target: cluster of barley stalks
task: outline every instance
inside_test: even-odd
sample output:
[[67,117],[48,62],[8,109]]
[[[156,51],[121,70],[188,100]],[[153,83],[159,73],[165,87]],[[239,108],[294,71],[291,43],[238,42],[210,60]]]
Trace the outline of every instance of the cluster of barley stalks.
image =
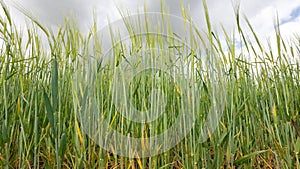
[[[207,43],[200,44],[209,50],[209,54],[218,59],[218,67],[225,71],[220,77],[226,93],[226,100],[218,126],[215,132],[209,134],[207,142],[199,142],[199,132],[206,117],[205,112],[209,112],[210,106],[211,85],[207,73],[201,69],[202,62],[198,61],[201,56],[191,55],[188,60],[195,70],[194,78],[200,94],[199,98],[198,117],[194,127],[181,142],[171,149],[161,154],[145,158],[130,158],[119,156],[111,152],[105,151],[86,135],[82,126],[78,119],[78,99],[74,93],[74,74],[78,67],[79,60],[83,60],[86,54],[86,47],[94,34],[98,31],[95,25],[88,35],[84,36],[75,25],[68,22],[55,33],[44,27],[37,21],[33,19],[31,29],[21,30],[15,25],[14,21],[4,3],[0,5],[5,14],[0,20],[0,38],[1,43],[0,64],[0,168],[224,168],[299,168],[300,134],[299,122],[300,96],[300,67],[299,62],[300,50],[299,41],[284,41],[280,35],[280,30],[276,27],[276,38],[277,50],[264,48],[247,18],[243,18],[247,24],[247,29],[252,30],[246,33],[240,24],[240,15],[236,13],[236,27],[243,47],[243,51],[235,46],[235,37],[230,35],[225,31],[220,35],[214,33],[211,27],[207,7],[203,2],[208,33],[204,34],[197,31],[193,36],[202,39]],[[95,89],[99,96],[100,108],[112,128],[125,134],[129,132],[137,137],[147,137],[152,134],[161,133],[166,128],[174,123],[174,119],[179,108],[177,104],[180,97],[180,90],[163,74],[159,85],[151,82],[151,77],[138,75],[132,80],[131,93],[133,105],[140,110],[149,108],[149,103],[144,101],[149,99],[149,89],[155,85],[166,91],[167,109],[172,110],[175,114],[165,114],[162,119],[154,121],[153,126],[148,128],[129,121],[121,117],[111,103],[111,92],[112,72],[109,67],[101,69],[101,78],[97,79],[99,84]],[[41,31],[47,38],[48,46],[44,46]],[[226,37],[226,45],[222,46],[220,37]],[[147,43],[156,43],[154,38],[149,38]],[[118,46],[114,50],[117,54],[122,48]],[[256,42],[250,42],[247,37],[253,37]],[[125,57],[115,56],[120,61]],[[247,59],[251,55],[252,60]]]

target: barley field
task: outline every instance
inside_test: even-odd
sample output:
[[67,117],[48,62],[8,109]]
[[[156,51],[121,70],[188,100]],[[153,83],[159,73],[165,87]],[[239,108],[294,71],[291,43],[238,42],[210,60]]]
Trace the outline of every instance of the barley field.
[[[83,34],[74,22],[67,22],[56,31],[52,31],[45,27],[32,17],[29,29],[21,29],[16,26],[5,4],[1,0],[1,8],[5,15],[0,18],[0,129],[0,168],[189,168],[300,168],[300,120],[299,116],[300,104],[300,52],[299,37],[291,37],[291,39],[282,39],[279,28],[275,26],[276,38],[276,49],[267,48],[262,45],[266,40],[258,37],[255,30],[259,29],[252,26],[249,20],[236,12],[236,29],[239,36],[231,35],[225,31],[216,33],[210,24],[209,11],[204,0],[203,7],[205,12],[206,32],[194,28],[188,39],[191,50],[177,65],[185,65],[173,77],[163,72],[150,70],[135,74],[128,90],[130,101],[137,110],[146,110],[153,107],[159,109],[158,105],[163,102],[165,106],[162,110],[161,118],[154,119],[151,123],[141,123],[129,120],[120,114],[123,109],[119,109],[112,103],[119,93],[113,90],[114,74],[120,63],[133,63],[122,53],[137,51],[144,44],[157,47],[165,45],[160,35],[152,36],[149,31],[144,38],[133,36],[128,39],[126,51],[116,32],[111,41],[115,42],[109,60],[100,54],[94,55],[97,65],[102,64],[96,70],[97,77],[93,79],[92,91],[86,91],[84,80],[87,76],[78,70],[90,59],[91,51],[101,51],[101,39],[94,38],[99,30],[95,24],[88,34]],[[88,100],[87,92],[96,97],[96,109],[102,112],[104,119],[109,122],[109,127],[125,136],[129,135],[144,139],[145,144],[149,143],[148,138],[161,133],[172,125],[185,107],[184,90],[188,83],[179,84],[173,79],[178,74],[188,76],[195,88],[188,97],[187,109],[197,107],[192,115],[197,117],[192,125],[180,123],[177,130],[192,127],[179,142],[160,153],[147,155],[143,157],[137,153],[126,151],[124,156],[113,151],[121,150],[124,143],[115,141],[109,151],[98,144],[98,142],[90,136],[98,131],[85,129],[89,127],[82,123],[80,117],[91,102],[86,103],[82,100]],[[219,110],[222,115],[217,119],[213,132],[207,131],[207,139],[203,141],[201,131],[207,118],[214,107],[215,102],[221,104]],[[167,46],[174,53],[182,51],[173,36],[166,40],[174,46]],[[210,58],[214,58],[214,67],[218,73],[212,77],[208,70]],[[133,25],[137,24],[126,20],[124,16],[128,31],[135,35]],[[164,97],[156,93],[151,96],[151,91],[154,87],[165,92]],[[169,34],[173,35],[167,19],[164,19]],[[248,32],[240,24],[241,20],[246,20]],[[188,13],[183,13],[182,20],[189,21]],[[236,37],[241,40],[241,46],[234,45]],[[172,144],[172,139],[163,141],[165,145]],[[142,152],[148,147],[142,144],[140,148]],[[223,98],[209,99],[217,94]],[[249,41],[248,37],[255,38],[255,43]],[[173,133],[169,133],[168,137],[178,137]],[[198,46],[202,52],[194,52]],[[154,81],[153,74],[159,76]],[[224,44],[220,37],[225,37]]]

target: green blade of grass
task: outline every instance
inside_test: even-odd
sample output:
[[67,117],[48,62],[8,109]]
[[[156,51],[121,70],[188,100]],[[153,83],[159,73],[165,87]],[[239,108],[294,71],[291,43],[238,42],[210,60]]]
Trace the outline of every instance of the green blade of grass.
[[45,103],[46,111],[46,115],[48,120],[50,124],[50,127],[53,133],[55,133],[54,119],[54,115],[53,115],[54,113],[52,105],[51,105],[49,97],[45,90],[46,89],[43,89],[44,103]]
[[259,150],[261,151],[257,151],[243,156],[236,160],[235,160],[233,164],[236,165],[241,164],[248,160],[249,160],[253,157],[262,153],[268,152],[268,150]]
[[57,58],[55,55],[52,71],[52,80],[51,84],[52,88],[52,107],[54,112],[58,111],[57,110],[58,104],[59,101],[58,100],[58,67]]

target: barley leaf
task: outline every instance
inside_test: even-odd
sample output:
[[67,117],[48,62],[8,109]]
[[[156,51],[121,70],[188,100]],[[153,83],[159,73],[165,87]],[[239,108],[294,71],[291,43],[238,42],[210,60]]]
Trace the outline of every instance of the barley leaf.
[[55,130],[54,125],[54,118],[53,113],[54,113],[52,105],[51,105],[49,97],[44,88],[44,100],[46,108],[46,115],[48,120],[50,124],[51,129],[54,133]]
[[235,160],[233,164],[236,165],[241,164],[250,159],[254,156],[259,155],[259,154],[267,152],[269,150],[260,150],[262,151],[258,151],[251,153],[239,158],[240,159]]
[[52,70],[52,83],[51,81],[52,89],[52,103],[53,107],[52,107],[54,112],[58,111],[57,110],[58,104],[58,70],[57,57],[55,57]]
[[60,153],[60,157],[63,158],[66,150],[66,135],[64,132],[61,137],[59,153]]

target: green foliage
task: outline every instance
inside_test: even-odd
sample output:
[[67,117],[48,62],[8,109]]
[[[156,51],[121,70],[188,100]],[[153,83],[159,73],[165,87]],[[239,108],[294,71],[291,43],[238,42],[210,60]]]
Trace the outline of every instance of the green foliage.
[[[102,149],[84,134],[77,117],[75,103],[80,99],[75,97],[72,79],[78,65],[79,60],[86,56],[87,51],[86,47],[91,37],[97,30],[96,25],[86,37],[82,34],[76,26],[68,22],[55,34],[44,27],[36,20],[31,18],[35,26],[26,31],[28,39],[24,39],[22,33],[17,30],[5,4],[1,0],[1,5],[5,15],[0,20],[0,36],[1,40],[0,67],[0,168],[176,168],[275,168],[299,168],[299,159],[300,143],[299,138],[300,82],[300,67],[299,62],[291,61],[287,58],[299,59],[299,46],[297,42],[288,44],[280,37],[280,30],[276,27],[277,51],[265,49],[250,22],[246,17],[246,23],[251,32],[247,35],[240,24],[240,17],[238,11],[236,15],[237,25],[240,38],[245,49],[238,52],[234,39],[224,31],[227,46],[222,46],[219,35],[212,32],[207,5],[203,2],[208,32],[203,37],[198,29],[193,37],[203,40],[198,44],[205,46],[207,50],[207,54],[217,59],[218,67],[226,72],[221,79],[226,89],[226,104],[220,124],[214,133],[210,133],[208,142],[199,143],[200,130],[210,106],[211,85],[207,73],[202,68],[201,56],[190,55],[188,61],[193,64],[200,94],[198,120],[193,130],[176,146],[163,154],[152,157],[131,159],[115,155]],[[134,131],[137,136],[147,137],[152,134],[161,133],[166,126],[171,126],[176,115],[166,114],[168,120],[158,120],[154,122],[154,126],[143,126],[123,119],[111,105],[110,94],[112,73],[106,66],[101,71],[102,75],[97,90],[102,108],[114,129],[125,132]],[[150,107],[149,103],[140,101],[148,99],[153,85],[167,93],[167,107],[171,110],[178,110],[180,106],[176,105],[181,94],[171,79],[162,74],[160,83],[151,81],[151,77],[140,74],[133,79],[130,91],[133,103],[138,109],[143,110]],[[42,43],[41,32],[45,34],[50,47],[50,53]],[[146,42],[153,46],[162,44],[149,35]],[[253,36],[258,48],[246,40],[247,36]],[[122,53],[123,47],[117,44],[114,53]],[[136,37],[132,37],[132,42],[138,44],[140,40]],[[124,56],[119,55],[114,57],[119,62]],[[256,61],[252,62],[246,58],[250,55]],[[126,23],[130,33],[130,23]],[[205,45],[205,38],[209,41]]]

